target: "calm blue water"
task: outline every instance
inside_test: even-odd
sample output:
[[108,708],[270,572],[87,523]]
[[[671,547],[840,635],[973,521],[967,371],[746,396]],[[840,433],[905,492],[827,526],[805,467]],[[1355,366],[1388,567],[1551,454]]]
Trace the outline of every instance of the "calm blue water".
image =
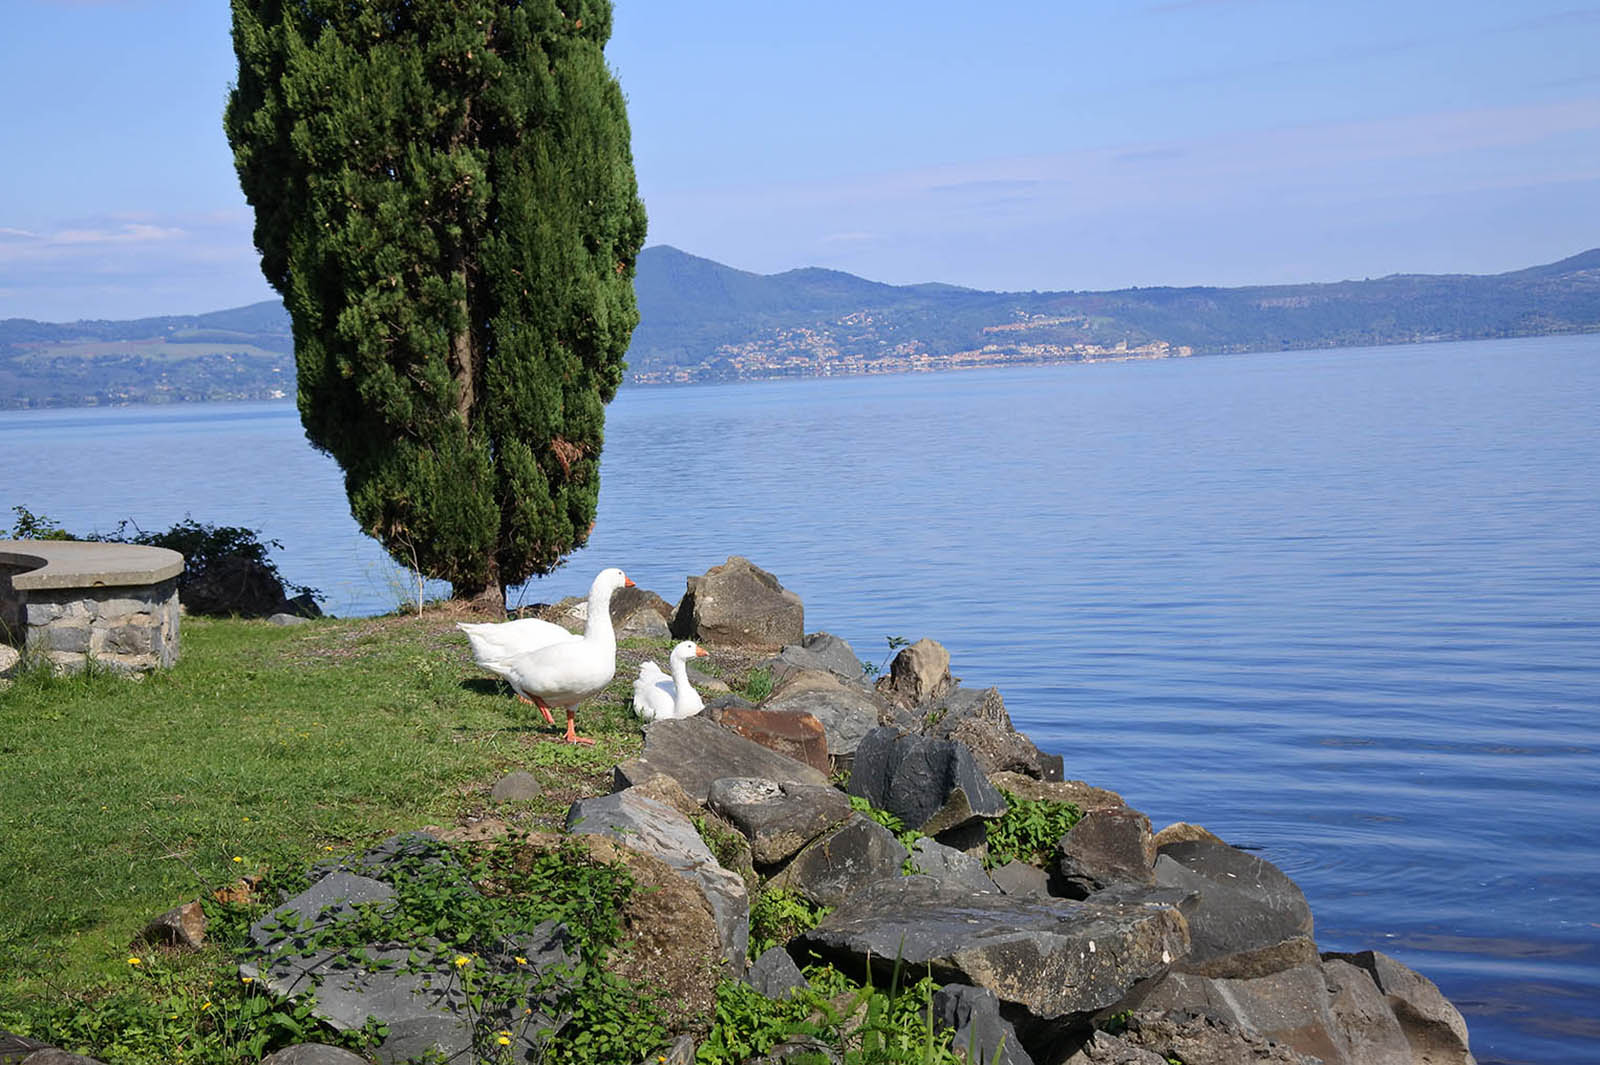
[[[882,660],[887,635],[940,639],[967,684],[999,686],[1019,727],[1066,758],[1068,773],[1117,790],[1158,824],[1191,819],[1264,854],[1297,880],[1313,903],[1322,949],[1382,948],[1433,978],[1467,1015],[1480,1062],[1572,1063],[1600,1056],[1600,608],[1600,336],[624,392],[611,407],[599,522],[590,548],[520,594],[528,602],[580,593],[601,566],[615,565],[674,602],[686,578],[738,552],[771,570],[806,601],[808,626],[847,637],[865,659]],[[285,545],[276,556],[287,578],[323,589],[335,614],[383,612],[403,601],[405,578],[353,529],[336,466],[307,446],[288,403],[0,413],[0,507],[21,503],[74,529],[108,529],[126,515],[158,530],[183,517],[259,528]]]

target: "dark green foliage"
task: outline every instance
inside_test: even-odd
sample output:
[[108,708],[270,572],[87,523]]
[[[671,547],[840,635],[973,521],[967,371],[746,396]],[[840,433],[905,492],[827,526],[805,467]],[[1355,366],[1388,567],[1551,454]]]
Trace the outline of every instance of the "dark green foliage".
[[36,515],[24,506],[18,505],[11,507],[16,519],[10,534],[10,538],[20,540],[70,540],[74,537],[51,519],[43,515]]
[[114,530],[108,533],[95,532],[77,535],[61,528],[51,518],[35,514],[22,505],[11,508],[18,517],[10,534],[15,539],[62,540],[138,544],[175,550],[184,556],[185,564],[178,581],[181,598],[188,587],[216,564],[254,566],[288,595],[306,595],[319,600],[323,598],[322,593],[311,587],[287,583],[268,554],[270,550],[283,548],[279,540],[261,540],[259,531],[243,527],[219,526],[197,522],[189,516],[162,532],[145,532],[131,519],[121,519]]
[[782,888],[768,887],[755,894],[750,909],[749,955],[751,959],[757,958],[773,946],[783,946],[796,936],[815,927],[831,912],[830,908],[813,903],[797,892]]
[[987,830],[988,845],[985,860],[986,867],[993,869],[1016,860],[1043,867],[1050,861],[1054,849],[1061,839],[1083,816],[1077,805],[1069,802],[1024,799],[1004,789],[999,789],[1009,808],[1003,817],[989,824]]
[[631,281],[646,222],[636,192],[623,99],[602,55],[612,22],[608,0],[514,3],[503,0],[379,0],[357,6],[328,0],[233,0],[233,37],[241,72],[227,107],[226,126],[244,193],[256,211],[255,237],[266,278],[282,293],[294,325],[300,411],[309,439],[341,462],[354,517],[402,563],[455,584],[458,594],[482,594],[548,570],[586,540],[596,506],[604,404],[614,396],[637,315]]

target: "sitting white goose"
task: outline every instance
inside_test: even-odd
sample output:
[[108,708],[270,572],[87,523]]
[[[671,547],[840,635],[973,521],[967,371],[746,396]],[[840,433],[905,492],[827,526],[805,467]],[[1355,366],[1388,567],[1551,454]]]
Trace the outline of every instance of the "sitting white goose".
[[603,689],[614,677],[616,661],[616,641],[610,617],[610,600],[616,591],[634,584],[619,568],[606,568],[595,578],[589,594],[585,636],[556,642],[494,662],[480,663],[506,679],[521,700],[538,707],[548,723],[555,722],[549,708],[557,706],[566,709],[567,723],[566,742],[589,744],[594,740],[580,737],[575,732],[575,705]]
[[670,676],[662,672],[652,660],[641,663],[639,676],[634,685],[634,710],[646,721],[687,718],[699,713],[704,707],[704,701],[689,682],[687,674],[687,662],[690,658],[707,656],[707,652],[692,641],[683,641],[675,646],[669,656]]

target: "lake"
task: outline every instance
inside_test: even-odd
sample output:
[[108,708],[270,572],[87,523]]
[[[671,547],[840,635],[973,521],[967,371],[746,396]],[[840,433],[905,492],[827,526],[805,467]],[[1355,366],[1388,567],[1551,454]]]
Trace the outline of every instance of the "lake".
[[[595,570],[613,564],[675,603],[688,577],[739,553],[774,573],[806,602],[807,627],[846,637],[866,661],[884,662],[888,636],[939,639],[966,685],[999,687],[1018,727],[1065,758],[1067,774],[1118,791],[1157,824],[1192,820],[1280,865],[1308,894],[1322,950],[1383,949],[1432,978],[1467,1016],[1479,1062],[1568,1063],[1600,1057],[1600,738],[1600,335],[898,376],[623,391],[610,408],[598,524],[589,547],[511,599],[543,602],[584,591]],[[406,601],[408,578],[354,529],[336,465],[306,445],[291,403],[0,412],[0,508],[21,504],[74,530],[109,530],[124,516],[158,531],[182,518],[256,528],[283,545],[274,555],[287,579],[322,589],[333,614],[383,613]]]

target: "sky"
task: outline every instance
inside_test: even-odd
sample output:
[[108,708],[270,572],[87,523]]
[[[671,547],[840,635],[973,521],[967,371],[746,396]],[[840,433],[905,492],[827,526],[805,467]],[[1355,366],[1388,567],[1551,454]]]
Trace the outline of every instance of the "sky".
[[[820,265],[895,284],[936,281],[987,289],[1050,290],[1331,281],[1399,273],[1494,273],[1549,262],[1600,244],[1600,6],[1554,2],[1247,0],[1016,0],[998,5],[922,0],[825,0],[772,4],[727,0],[615,0],[615,29],[607,54],[628,99],[636,171],[650,220],[649,240],[762,274]],[[269,299],[220,119],[235,67],[224,0],[0,0],[0,316],[56,321],[200,313]]]

